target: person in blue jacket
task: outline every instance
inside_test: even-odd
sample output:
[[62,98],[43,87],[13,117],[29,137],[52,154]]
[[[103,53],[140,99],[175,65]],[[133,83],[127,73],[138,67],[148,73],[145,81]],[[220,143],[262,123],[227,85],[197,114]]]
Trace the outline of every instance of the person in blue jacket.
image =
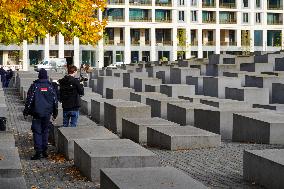
[[48,135],[51,115],[55,120],[58,114],[58,103],[56,91],[54,89],[52,83],[48,81],[48,77],[46,69],[41,69],[38,75],[38,79],[33,82],[28,91],[25,107],[23,114],[25,118],[29,115],[33,116],[31,129],[33,133],[34,147],[35,151],[35,155],[31,157],[32,160],[36,160],[42,157],[47,158],[48,156],[47,152],[48,144]]

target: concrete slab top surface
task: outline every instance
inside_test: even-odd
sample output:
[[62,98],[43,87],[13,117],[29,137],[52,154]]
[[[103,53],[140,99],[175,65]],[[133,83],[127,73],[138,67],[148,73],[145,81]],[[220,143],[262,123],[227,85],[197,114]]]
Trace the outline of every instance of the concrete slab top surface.
[[219,134],[212,133],[208,131],[204,130],[192,126],[186,125],[188,126],[176,127],[155,127],[151,128],[153,129],[167,135],[172,137],[179,136],[216,136]]
[[4,132],[0,131],[0,140],[1,142],[6,141],[15,141],[14,136],[12,133],[8,132]]
[[197,189],[203,189],[208,188],[184,173],[172,167],[146,167],[144,168],[120,168],[110,169],[112,168],[102,169],[102,170],[119,188],[136,189],[190,189],[188,188]]
[[14,147],[9,147],[11,148],[4,148],[6,149],[0,148],[0,158],[1,156],[0,165],[0,169],[13,169],[11,168],[21,169],[21,164],[19,156],[18,149]]
[[149,99],[156,100],[162,102],[184,102],[182,101],[186,102],[186,100],[175,98],[168,97],[164,98],[153,98],[149,97]]
[[148,106],[139,102],[133,101],[112,101],[110,102],[104,102],[106,103],[116,107],[143,107]]
[[216,99],[216,97],[207,96],[203,95],[185,95],[187,96],[183,95],[180,97],[186,97],[196,99]]
[[164,94],[162,94],[158,92],[130,92],[136,95],[139,95],[147,97],[149,96],[150,97],[154,96],[158,96],[167,98],[168,96]]
[[106,102],[114,102],[112,101],[117,102],[115,101],[125,102],[125,100],[119,99],[109,99],[103,98],[100,98],[96,99],[91,99],[91,102],[93,100],[94,101],[103,103]]
[[264,89],[267,89],[268,91],[268,88],[264,88],[254,87],[227,87],[225,88],[236,89],[249,90],[260,90],[260,91]]
[[158,117],[154,117],[152,118],[122,118],[138,125],[179,125],[175,123]]
[[184,84],[161,84],[161,86],[175,87],[189,87],[192,85]]
[[78,139],[74,141],[91,157],[108,157],[129,156],[155,156],[155,154],[132,141],[127,139],[118,139],[98,140],[94,140],[90,139],[86,140],[82,139]]
[[253,119],[269,123],[284,123],[284,114],[279,112],[272,113],[275,111],[269,111],[268,109],[268,111],[252,113],[236,113],[239,115]]
[[266,149],[264,150],[245,150],[248,152],[261,157],[269,160],[276,163],[280,164],[284,166],[284,149]]
[[64,136],[68,139],[85,139],[89,138],[96,139],[117,138],[118,138],[118,136],[114,134],[104,127],[98,126],[88,126],[84,127],[78,127],[74,128],[70,127],[65,127],[59,128],[59,129]]
[[134,77],[135,79],[148,80],[155,80],[159,81],[161,79],[156,78],[146,77]]

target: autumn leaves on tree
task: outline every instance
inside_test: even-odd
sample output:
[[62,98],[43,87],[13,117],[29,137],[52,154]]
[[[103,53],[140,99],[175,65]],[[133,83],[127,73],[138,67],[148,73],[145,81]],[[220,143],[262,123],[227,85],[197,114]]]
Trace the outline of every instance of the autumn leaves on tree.
[[104,29],[106,25],[106,20],[100,21],[97,16],[97,13],[99,9],[103,10],[106,6],[105,0],[0,0],[0,43],[9,44],[15,43],[20,44],[24,39],[31,43],[35,37],[39,37],[44,38],[48,33],[52,36],[61,33],[65,38],[67,40],[73,39],[73,37],[78,37],[83,44],[88,44],[95,45],[102,38]]

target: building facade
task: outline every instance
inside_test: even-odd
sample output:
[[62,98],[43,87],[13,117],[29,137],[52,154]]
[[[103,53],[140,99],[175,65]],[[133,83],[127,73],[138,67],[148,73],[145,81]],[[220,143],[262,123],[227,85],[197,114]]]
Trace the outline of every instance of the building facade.
[[28,44],[24,42],[22,47],[13,45],[7,46],[0,46],[0,64],[6,64],[15,61],[15,51],[22,52],[22,60],[24,69],[30,64],[37,62],[45,58],[52,57],[66,58],[74,62],[75,66],[81,63],[87,63],[97,67],[102,67],[117,62],[122,62],[126,63],[144,61],[171,60],[177,60],[183,58],[189,58],[193,56],[200,58],[205,58],[214,53],[218,54],[223,53],[240,54],[247,52],[275,51],[280,50],[284,47],[284,28],[283,21],[284,17],[283,0],[108,0],[108,5],[105,11],[96,13],[99,19],[107,18],[108,22],[103,39],[99,41],[96,47],[88,45],[80,45],[78,38],[71,41],[64,41],[64,37],[60,35],[53,37],[48,36],[44,39],[37,39],[34,43]]

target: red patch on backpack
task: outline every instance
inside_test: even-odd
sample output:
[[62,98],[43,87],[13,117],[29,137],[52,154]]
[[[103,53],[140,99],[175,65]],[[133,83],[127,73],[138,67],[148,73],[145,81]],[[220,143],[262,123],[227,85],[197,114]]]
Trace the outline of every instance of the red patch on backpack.
[[43,92],[47,92],[48,90],[48,88],[40,88],[40,91]]

